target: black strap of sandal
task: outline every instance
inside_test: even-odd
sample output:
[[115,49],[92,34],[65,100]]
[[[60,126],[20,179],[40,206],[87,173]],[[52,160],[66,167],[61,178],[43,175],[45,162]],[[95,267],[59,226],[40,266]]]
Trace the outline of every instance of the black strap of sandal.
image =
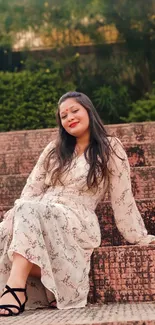
[[20,308],[22,304],[21,303],[19,299],[15,293],[14,291],[19,292],[24,292],[25,290],[26,289],[16,288],[10,288],[7,284],[5,287],[7,290],[1,295],[3,296],[8,293],[11,293],[17,302],[18,302]]
[[55,298],[54,300],[52,300],[49,304],[50,308],[57,309],[57,302]]
[[[6,305],[0,305],[0,309],[3,309],[8,311],[10,313],[8,314],[4,314],[10,316],[14,315],[18,315],[20,312],[20,307],[19,307],[15,305],[8,304]],[[18,311],[19,312],[15,313],[9,308],[16,308]],[[2,315],[3,317],[3,314]]]
[[[28,298],[26,292],[26,288],[12,288],[7,285],[5,287],[7,290],[3,293],[1,297],[8,293],[11,293],[17,302],[18,302],[19,306],[13,305],[12,304],[0,305],[0,309],[4,309],[8,311],[9,313],[10,314],[5,314],[5,316],[10,316],[17,315],[21,312],[22,312],[26,302],[27,302]],[[15,291],[18,292],[24,292],[25,294],[25,300],[24,304],[21,304],[21,303],[18,297],[15,292]],[[19,311],[16,313],[15,313],[9,308],[15,308]],[[0,316],[4,316],[2,315],[4,314],[0,315]]]

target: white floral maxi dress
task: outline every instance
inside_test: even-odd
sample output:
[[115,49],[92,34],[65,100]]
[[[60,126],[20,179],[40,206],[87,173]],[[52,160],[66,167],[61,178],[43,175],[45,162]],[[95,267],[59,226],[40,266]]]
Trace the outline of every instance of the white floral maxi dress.
[[79,157],[74,158],[69,172],[63,176],[63,186],[60,184],[54,187],[50,186],[50,173],[46,173],[44,169],[43,162],[46,155],[53,146],[54,142],[49,143],[41,155],[36,165],[31,173],[23,190],[20,198],[16,200],[13,208],[8,211],[4,216],[4,220],[0,223],[0,293],[1,293],[9,276],[11,265],[13,252],[17,252],[33,263],[37,265],[41,268],[41,281],[37,279],[28,279],[29,308],[34,308],[37,306],[44,306],[48,304],[47,298],[52,292],[56,299],[58,308],[63,309],[84,307],[87,302],[87,297],[89,290],[89,284],[90,258],[94,248],[99,246],[101,240],[100,229],[97,217],[94,211],[99,201],[103,198],[108,187],[109,189],[117,226],[125,238],[131,243],[146,244],[155,239],[155,237],[147,234],[144,224],[138,211],[131,190],[129,165],[126,154],[120,143],[116,138],[112,138],[111,143],[118,155],[125,159],[122,160],[112,153],[108,165],[110,172],[108,178],[101,183],[96,194],[94,194],[87,188],[86,179],[89,166],[86,162],[84,154]]

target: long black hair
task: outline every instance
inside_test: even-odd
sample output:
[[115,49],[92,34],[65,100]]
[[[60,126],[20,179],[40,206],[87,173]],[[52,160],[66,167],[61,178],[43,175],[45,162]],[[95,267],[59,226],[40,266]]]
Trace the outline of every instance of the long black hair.
[[68,92],[60,98],[58,103],[57,120],[59,128],[59,132],[55,147],[55,148],[50,151],[47,157],[46,164],[46,169],[49,170],[50,161],[51,157],[53,162],[52,166],[56,166],[52,173],[51,182],[54,185],[56,185],[57,181],[61,182],[61,176],[65,171],[69,170],[70,165],[72,161],[75,150],[76,142],[76,137],[73,136],[66,132],[61,123],[60,114],[60,106],[66,99],[72,98],[86,109],[89,117],[90,139],[89,144],[84,153],[86,160],[89,164],[89,169],[87,177],[87,185],[89,189],[93,188],[97,189],[99,184],[107,174],[107,165],[109,158],[111,147],[108,137],[107,131],[105,129],[101,119],[98,114],[93,104],[89,98],[84,94],[80,92]]

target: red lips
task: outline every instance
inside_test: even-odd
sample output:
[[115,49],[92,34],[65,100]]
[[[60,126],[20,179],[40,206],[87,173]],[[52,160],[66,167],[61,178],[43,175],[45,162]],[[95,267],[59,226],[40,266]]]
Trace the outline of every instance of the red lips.
[[79,122],[75,122],[71,124],[68,126],[72,128],[75,127],[78,123]]

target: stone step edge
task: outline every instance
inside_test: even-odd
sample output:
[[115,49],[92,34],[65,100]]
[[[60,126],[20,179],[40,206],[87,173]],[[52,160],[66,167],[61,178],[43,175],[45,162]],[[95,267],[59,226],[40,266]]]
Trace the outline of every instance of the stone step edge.
[[142,302],[155,301],[155,294],[154,271],[155,266],[154,262],[155,252],[155,245],[136,245],[105,247],[96,248],[92,256],[90,278],[90,287],[89,298],[91,303],[119,302]]
[[[143,199],[135,199],[136,203],[140,203],[145,202],[143,203],[148,202],[154,202],[155,200],[154,198],[147,198]],[[13,207],[13,205],[8,206],[2,205],[0,205],[0,210],[1,212],[3,208],[4,211],[7,211]],[[111,205],[111,201],[105,201],[104,199],[102,200],[97,204],[100,204]]]
[[[17,147],[17,148],[10,149],[5,151],[1,150],[0,155],[1,156],[12,154],[18,154],[18,155],[23,153],[31,153],[33,149],[34,156],[33,154],[33,157],[36,157],[38,154],[38,158],[43,151],[46,146],[51,142],[49,140],[47,143],[36,150],[34,152],[33,147],[33,145],[28,148],[26,147],[21,149]],[[126,152],[130,148],[132,148],[140,146],[144,146],[151,145],[153,150],[154,144],[153,142],[145,142],[129,144],[128,142],[124,142],[122,141],[123,146]]]
[[[151,125],[155,125],[155,121],[147,121],[143,122],[133,122],[129,123],[113,124],[104,124],[104,127],[113,128],[117,127],[118,126],[119,128],[130,127],[138,125],[138,126],[143,125],[144,125],[144,126],[148,124]],[[14,130],[6,132],[1,132],[1,134],[12,133],[12,134],[17,133],[34,132],[38,131],[39,133],[39,131],[44,132],[48,130],[52,130],[52,132],[56,132],[54,131],[58,129],[56,127],[54,128],[45,128],[37,129],[21,130]]]
[[[148,198],[144,199],[135,199],[136,204],[143,203],[150,203],[155,201],[155,199],[153,198]],[[8,205],[10,206],[6,205],[0,205],[0,211],[7,211],[12,208],[15,206],[13,205]],[[98,206],[101,205],[106,205],[104,206],[110,205],[111,207],[111,201],[105,201],[103,200],[99,202],[98,205]],[[20,200],[20,197],[19,198]]]
[[[135,199],[136,203],[138,203],[145,202],[143,203],[148,202],[154,202],[155,200],[154,198],[147,198],[143,199]],[[111,204],[111,201],[104,201],[104,199],[102,200],[97,204],[103,204],[108,205],[106,204]],[[3,208],[8,208],[8,207],[12,208],[14,206],[10,205],[11,206],[0,205],[0,209]]]
[[[134,167],[130,167],[131,172],[132,172],[136,171],[135,172],[139,170],[140,172],[140,170],[144,170],[147,171],[145,170],[155,169],[155,165],[150,165],[152,166],[142,166]],[[11,177],[15,176],[18,177],[16,176],[28,177],[30,173],[26,174],[24,173],[22,174],[6,174],[6,175],[4,174],[0,175],[0,177],[6,177],[10,176],[8,177],[12,176]]]
[[[154,303],[149,303],[143,302],[141,303],[124,303],[120,304],[116,303],[104,304],[100,304],[89,305],[83,308],[67,310],[53,310],[45,309],[29,311],[25,311],[23,315],[24,317],[20,318],[20,322],[18,324],[25,325],[29,324],[34,325],[55,325],[59,324],[68,325],[127,325],[155,325],[155,314],[154,309],[155,307]],[[3,325],[12,325],[17,324],[16,317],[9,319],[3,320]]]
[[[126,148],[127,146],[127,149],[134,146],[134,147],[138,146],[147,145],[151,145],[153,147],[155,146],[153,141],[151,140],[144,140],[140,142],[130,142],[130,143],[126,141],[122,140],[121,141]],[[4,151],[3,150],[0,154],[2,154],[0,155],[10,153],[17,152],[21,153],[22,152],[27,152],[27,151],[32,149],[32,147],[28,148],[29,147],[17,148],[15,146],[15,148]],[[49,143],[54,140],[56,139],[54,137],[53,139],[49,139],[49,141],[45,144],[33,152],[37,153],[40,151],[38,150],[43,150],[46,146]],[[32,144],[33,146],[33,143]]]
[[155,252],[155,244],[146,244],[142,245],[134,244],[129,244],[129,245],[113,246],[102,246],[102,247],[100,246],[96,248],[95,249],[94,251],[102,252],[103,250],[110,251],[112,250],[117,252],[119,249],[122,250],[126,249],[127,248],[131,250],[142,250],[143,252],[144,248],[146,250],[154,250]]
[[[42,129],[35,129],[19,130],[15,130],[3,132],[0,132],[0,136],[3,136],[7,134],[8,135],[16,135],[32,133],[46,133],[50,132],[53,133],[57,133],[57,128],[42,128],[44,129],[40,128]],[[146,122],[141,122],[144,124],[146,124]],[[153,124],[152,121],[151,124]],[[124,125],[126,125],[125,122]],[[150,125],[150,122],[149,123]]]
[[[155,198],[148,198],[138,199],[140,198],[136,199],[135,197],[136,204],[137,203],[145,202],[143,203],[147,202],[151,201],[149,202],[154,202],[155,200]],[[104,199],[102,200],[97,204],[111,204],[111,201],[109,200],[105,201]]]

